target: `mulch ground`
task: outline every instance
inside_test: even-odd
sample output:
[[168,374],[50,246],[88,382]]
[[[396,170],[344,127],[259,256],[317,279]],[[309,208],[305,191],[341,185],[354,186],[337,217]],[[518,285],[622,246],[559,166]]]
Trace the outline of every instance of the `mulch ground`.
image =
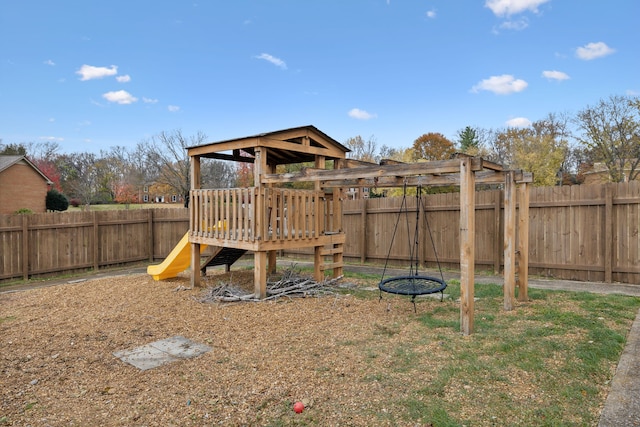
[[[413,315],[413,307],[405,299],[390,311],[390,305],[376,299],[362,299],[343,294],[303,298],[284,298],[268,302],[211,304],[199,302],[204,289],[177,290],[189,285],[187,276],[156,283],[147,274],[109,278],[0,295],[0,425],[67,426],[270,425],[378,425],[376,413],[384,413],[389,394],[401,395],[406,388],[384,389],[375,381],[367,380],[367,356],[357,344],[370,340],[386,328],[396,328],[392,340],[411,340],[415,322],[404,322],[405,317]],[[112,354],[116,351],[133,348],[177,334],[212,347],[212,351],[198,357],[143,371],[124,363]],[[217,276],[207,278],[210,285],[231,280],[250,287],[254,272],[235,272],[233,278]],[[308,405],[302,414],[293,413],[292,406],[295,401],[303,401]],[[375,362],[383,365],[389,361],[381,357]],[[406,378],[413,382],[421,378]]]

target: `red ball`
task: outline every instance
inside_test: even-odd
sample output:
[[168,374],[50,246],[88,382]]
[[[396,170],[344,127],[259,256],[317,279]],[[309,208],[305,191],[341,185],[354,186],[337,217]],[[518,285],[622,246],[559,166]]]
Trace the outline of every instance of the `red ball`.
[[301,402],[296,402],[293,407],[295,413],[302,413],[304,409],[304,404]]

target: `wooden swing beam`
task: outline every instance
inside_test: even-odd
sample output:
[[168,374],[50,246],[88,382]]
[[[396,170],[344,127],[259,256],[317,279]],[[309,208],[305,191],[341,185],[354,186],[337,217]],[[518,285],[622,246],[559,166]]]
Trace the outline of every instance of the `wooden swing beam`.
[[[465,335],[473,334],[474,326],[475,232],[475,184],[505,184],[504,203],[505,216],[504,237],[504,309],[508,311],[513,310],[515,303],[514,299],[516,282],[519,288],[518,299],[524,301],[528,299],[528,271],[529,185],[533,180],[533,175],[528,172],[510,170],[506,171],[499,165],[480,158],[464,156],[456,159],[409,164],[395,163],[388,165],[380,165],[345,161],[346,168],[331,170],[307,168],[299,172],[279,174],[266,174],[262,176],[261,184],[269,184],[310,181],[319,183],[320,187],[390,187],[427,185],[432,186],[456,185],[460,187],[460,249],[461,293],[460,314],[461,332]],[[519,186],[520,196],[520,210],[516,209],[516,190]],[[518,230],[518,246],[516,251],[516,230]]]

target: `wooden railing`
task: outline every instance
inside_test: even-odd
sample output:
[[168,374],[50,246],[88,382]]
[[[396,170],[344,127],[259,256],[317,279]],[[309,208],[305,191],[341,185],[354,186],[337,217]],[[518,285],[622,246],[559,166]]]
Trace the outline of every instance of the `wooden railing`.
[[232,188],[230,189],[203,189],[191,191],[190,202],[193,207],[190,220],[190,227],[194,236],[224,240],[250,242],[263,241],[291,241],[311,239],[323,234],[324,203],[323,192],[306,190],[297,190],[277,188]]

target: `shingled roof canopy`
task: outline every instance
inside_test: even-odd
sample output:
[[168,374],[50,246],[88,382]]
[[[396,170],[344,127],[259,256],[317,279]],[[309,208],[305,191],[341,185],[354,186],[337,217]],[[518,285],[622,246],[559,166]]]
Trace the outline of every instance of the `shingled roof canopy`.
[[214,142],[187,148],[189,156],[197,156],[201,157],[254,163],[255,150],[258,146],[268,149],[268,163],[272,165],[313,162],[317,156],[323,156],[327,159],[344,159],[347,153],[351,150],[313,126],[309,125],[229,140]]
[[15,164],[23,163],[28,165],[34,169],[50,186],[53,182],[38,168],[30,161],[24,156],[20,155],[0,155],[0,172],[2,172],[10,167]]

